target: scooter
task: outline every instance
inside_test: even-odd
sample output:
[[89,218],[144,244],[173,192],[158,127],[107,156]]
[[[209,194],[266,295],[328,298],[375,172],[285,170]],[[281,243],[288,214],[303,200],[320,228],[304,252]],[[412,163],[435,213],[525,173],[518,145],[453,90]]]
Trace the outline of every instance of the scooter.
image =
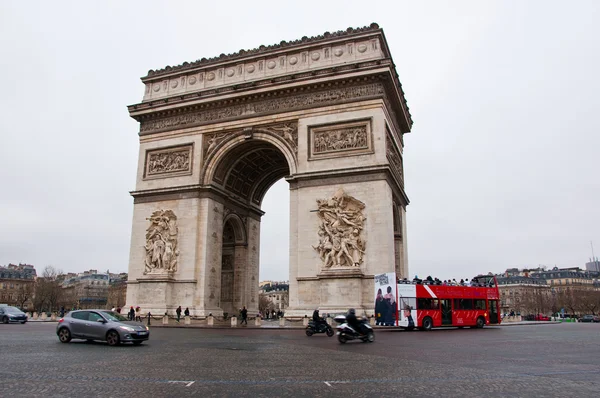
[[326,333],[328,337],[332,337],[334,334],[334,332],[330,325],[324,322],[320,322],[317,326],[314,321],[309,321],[309,323],[307,327],[305,332],[307,336],[311,336],[316,333]]
[[347,323],[345,316],[339,315],[333,319],[338,323],[337,330],[338,341],[343,344],[350,340],[360,339],[364,342],[374,342],[375,337],[373,329],[364,317],[361,322],[361,326],[365,333],[361,334]]

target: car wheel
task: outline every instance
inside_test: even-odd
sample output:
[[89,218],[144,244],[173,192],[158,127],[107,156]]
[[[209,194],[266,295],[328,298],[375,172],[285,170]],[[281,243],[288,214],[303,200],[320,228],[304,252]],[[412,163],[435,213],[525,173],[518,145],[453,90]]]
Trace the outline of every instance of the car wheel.
[[135,341],[134,340],[133,345],[138,346],[142,344],[144,342],[142,341]]
[[433,326],[432,319],[429,317],[425,317],[423,320],[422,325],[422,329],[425,331],[431,331],[431,330]]
[[65,329],[64,327],[59,330],[58,335],[59,339],[61,343],[69,343],[71,340],[71,335],[70,331],[66,328]]
[[106,338],[107,343],[111,346],[116,346],[120,344],[120,339],[119,335],[116,331],[112,330],[107,333]]
[[4,324],[8,324],[9,322],[8,316],[7,318],[5,315],[2,319],[2,321]]
[[477,328],[483,328],[485,324],[485,321],[483,317],[479,317],[477,320],[476,325]]

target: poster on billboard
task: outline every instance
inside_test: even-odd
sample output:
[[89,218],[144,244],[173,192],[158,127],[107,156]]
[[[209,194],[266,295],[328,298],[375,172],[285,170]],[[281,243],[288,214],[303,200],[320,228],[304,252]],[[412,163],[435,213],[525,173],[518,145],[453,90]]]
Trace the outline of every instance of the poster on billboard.
[[398,326],[404,327],[410,329],[415,328],[418,317],[416,306],[416,285],[408,284],[397,284],[398,300],[398,305],[399,317]]
[[376,325],[387,326],[393,326],[396,324],[397,316],[396,283],[396,278],[395,273],[386,273],[382,274],[374,275],[375,285],[375,309]]

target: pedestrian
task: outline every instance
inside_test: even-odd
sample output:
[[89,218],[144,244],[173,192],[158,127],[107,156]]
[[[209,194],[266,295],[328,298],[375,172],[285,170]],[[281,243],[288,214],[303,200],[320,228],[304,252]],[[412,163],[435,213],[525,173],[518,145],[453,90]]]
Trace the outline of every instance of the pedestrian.
[[119,313],[121,313],[121,308],[119,307],[117,307],[117,311],[116,309],[117,313],[121,314]]
[[188,317],[189,315],[190,317],[190,312],[188,307],[187,306],[184,312],[184,316]]
[[131,306],[129,311],[128,316],[130,321],[134,321],[135,319],[135,311],[133,307],[134,306]]
[[247,312],[248,312],[245,305],[241,311],[241,316],[242,320],[240,324],[240,325],[244,323],[247,325]]
[[178,306],[177,310],[176,308],[177,322],[179,322],[180,321],[181,311],[182,313],[181,306]]
[[138,305],[135,310],[135,320],[139,322],[142,322],[141,317],[141,309]]
[[113,312],[117,311],[115,310],[117,309],[113,306],[111,310]]

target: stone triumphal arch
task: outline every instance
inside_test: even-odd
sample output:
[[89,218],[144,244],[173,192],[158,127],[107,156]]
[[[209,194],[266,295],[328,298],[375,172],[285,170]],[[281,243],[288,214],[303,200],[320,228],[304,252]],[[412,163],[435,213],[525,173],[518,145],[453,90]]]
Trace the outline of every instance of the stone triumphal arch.
[[177,306],[188,307],[193,315],[232,313],[245,305],[251,313],[258,311],[259,243],[262,199],[270,186],[283,177],[290,185],[290,251],[289,255],[290,305],[287,315],[303,315],[318,307],[329,312],[355,307],[372,313],[373,275],[385,272],[408,274],[405,211],[408,201],[404,191],[403,164],[403,134],[410,132],[412,122],[383,31],[375,24],[368,27],[341,31],[216,57],[150,71],[142,80],[146,88],[142,102],[128,107],[130,115],[140,123],[140,147],[134,208],[126,306],[136,305],[155,313],[172,312]]

